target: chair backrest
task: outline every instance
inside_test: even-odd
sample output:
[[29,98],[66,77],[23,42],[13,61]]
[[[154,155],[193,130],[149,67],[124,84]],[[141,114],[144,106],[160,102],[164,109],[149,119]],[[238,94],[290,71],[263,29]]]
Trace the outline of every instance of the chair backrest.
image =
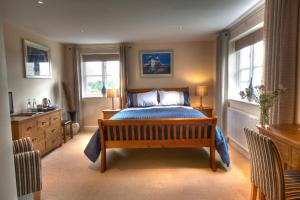
[[251,180],[259,189],[269,200],[284,200],[285,191],[284,186],[284,179],[283,170],[279,153],[275,145],[271,139],[263,135],[248,129],[244,129],[246,136],[249,149],[250,156],[251,174]]
[[16,140],[13,141],[13,153],[15,154],[25,152],[34,150],[33,149],[33,145],[30,138],[28,137],[26,138],[24,138]]

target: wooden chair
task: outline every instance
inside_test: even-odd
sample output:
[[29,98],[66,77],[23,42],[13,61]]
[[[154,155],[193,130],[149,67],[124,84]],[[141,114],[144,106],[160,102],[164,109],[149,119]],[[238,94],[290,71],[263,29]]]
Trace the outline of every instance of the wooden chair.
[[30,138],[26,138],[13,141],[13,148],[15,168],[16,180],[17,191],[18,197],[29,194],[33,193],[34,200],[40,200],[41,198],[42,181],[41,166],[41,162],[40,155],[39,151],[33,150],[33,145]]
[[248,129],[244,129],[246,136],[250,154],[251,176],[251,200],[256,200],[257,192],[259,195],[259,199],[261,200],[265,199],[270,200],[285,200],[300,199],[300,172],[292,171],[284,171],[282,165],[279,153],[275,145],[271,139],[263,135],[257,133]]

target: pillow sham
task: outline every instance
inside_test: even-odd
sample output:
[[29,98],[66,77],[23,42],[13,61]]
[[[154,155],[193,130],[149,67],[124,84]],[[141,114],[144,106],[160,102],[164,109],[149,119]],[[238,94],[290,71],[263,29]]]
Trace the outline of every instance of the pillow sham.
[[152,91],[143,93],[128,93],[128,107],[145,107],[158,105],[157,95],[157,91],[155,90]]
[[160,105],[184,105],[184,97],[183,92],[173,91],[159,91],[160,103]]
[[160,105],[179,105],[190,106],[189,98],[189,94],[188,92],[172,91],[159,91],[160,103]]
[[189,91],[185,91],[184,93],[183,91],[184,99],[184,106],[190,106],[190,100]]

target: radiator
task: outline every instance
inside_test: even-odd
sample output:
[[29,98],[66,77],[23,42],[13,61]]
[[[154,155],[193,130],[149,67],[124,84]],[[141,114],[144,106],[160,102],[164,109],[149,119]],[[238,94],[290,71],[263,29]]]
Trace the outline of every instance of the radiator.
[[257,130],[256,125],[258,122],[258,117],[241,110],[235,108],[229,107],[227,111],[227,132],[229,139],[230,143],[240,151],[240,152],[248,157],[248,147],[246,139],[244,132],[244,128],[249,128],[255,130]]

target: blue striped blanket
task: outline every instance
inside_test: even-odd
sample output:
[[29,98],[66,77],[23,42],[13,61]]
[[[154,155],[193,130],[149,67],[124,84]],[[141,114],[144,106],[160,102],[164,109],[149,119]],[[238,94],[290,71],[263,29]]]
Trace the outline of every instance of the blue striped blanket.
[[[199,111],[187,106],[154,106],[156,107],[136,108],[129,108],[125,109],[118,113],[114,115],[111,119],[143,119],[166,118],[205,118],[205,115]],[[84,151],[85,155],[93,162],[95,162],[99,156],[101,148],[100,143],[100,137],[99,130],[97,130],[92,137],[89,142]],[[216,149],[224,163],[229,167],[230,161],[227,143],[223,134],[219,128],[216,128]],[[185,133],[188,134],[190,133]]]

